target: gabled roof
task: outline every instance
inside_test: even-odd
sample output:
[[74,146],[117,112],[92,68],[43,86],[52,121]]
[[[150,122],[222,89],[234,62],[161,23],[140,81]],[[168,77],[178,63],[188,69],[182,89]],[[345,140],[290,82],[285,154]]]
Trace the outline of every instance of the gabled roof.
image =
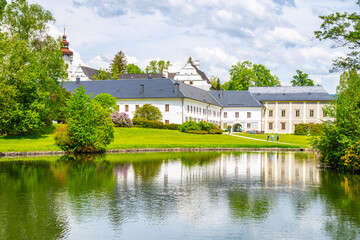
[[248,91],[225,91],[219,90],[221,91],[209,91],[210,94],[224,107],[265,107]]
[[203,80],[207,81],[208,84],[212,84],[211,83],[205,73],[197,68],[197,66],[192,63],[190,64],[195,68],[196,72],[200,75]]
[[[66,82],[63,87],[68,91],[72,92],[80,86],[84,86],[88,94],[92,93],[94,97],[101,93],[108,93],[118,99],[130,99],[153,98],[187,98],[199,101],[218,106],[222,106],[212,97],[212,95],[206,91],[196,87],[194,87],[184,83],[165,78],[159,79],[140,79],[114,80],[92,81],[80,81],[79,83],[73,82]],[[179,92],[175,94],[175,87],[174,83],[179,83]],[[140,94],[140,85],[144,85],[144,93]]]
[[93,80],[96,78],[93,78],[94,75],[98,75],[99,74],[99,70],[92,68],[84,66],[81,66],[81,68],[84,73],[89,79]]
[[286,87],[249,87],[249,92],[251,92],[256,99],[260,101],[331,101],[332,97],[327,93],[325,89],[320,86],[297,86],[295,87],[291,86]]
[[153,79],[151,78],[155,79],[162,78],[163,76],[163,74],[161,73],[144,73],[140,74],[126,74],[118,75],[118,78],[121,79]]

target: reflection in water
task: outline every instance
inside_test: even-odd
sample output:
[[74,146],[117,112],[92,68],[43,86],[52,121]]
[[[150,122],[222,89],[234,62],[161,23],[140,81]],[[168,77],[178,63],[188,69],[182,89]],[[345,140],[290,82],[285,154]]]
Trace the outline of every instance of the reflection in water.
[[284,238],[291,236],[295,238],[340,238],[353,239],[359,237],[360,221],[360,177],[340,174],[318,169],[312,154],[304,153],[255,152],[215,153],[187,153],[141,154],[64,156],[54,161],[0,161],[0,239],[22,239],[26,238],[43,239],[136,239],[189,238],[193,239]]

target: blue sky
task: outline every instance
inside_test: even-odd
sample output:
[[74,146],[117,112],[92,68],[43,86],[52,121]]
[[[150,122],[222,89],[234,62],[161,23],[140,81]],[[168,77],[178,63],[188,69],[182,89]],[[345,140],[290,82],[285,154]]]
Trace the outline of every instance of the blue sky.
[[297,69],[310,74],[311,78],[331,93],[335,92],[339,77],[339,73],[328,73],[333,59],[346,54],[347,48],[331,48],[331,41],[320,42],[314,38],[313,31],[318,30],[322,21],[317,16],[337,12],[353,12],[359,10],[355,0],[232,0],[225,1],[215,0],[170,0],[160,1],[140,0],[136,1],[126,0],[65,0],[61,1],[47,0],[31,0],[51,11],[56,19],[56,23],[52,26],[51,31],[56,34],[62,34],[65,25],[71,49],[75,52],[74,63],[96,68],[107,68],[115,54],[121,49],[128,57],[128,62],[137,64],[143,69],[151,59],[170,60],[173,65],[169,71],[179,71],[189,56],[200,61],[200,68],[209,76],[217,76],[224,82],[229,80],[229,69],[237,62],[248,61],[264,65],[280,78],[283,86],[289,85]]

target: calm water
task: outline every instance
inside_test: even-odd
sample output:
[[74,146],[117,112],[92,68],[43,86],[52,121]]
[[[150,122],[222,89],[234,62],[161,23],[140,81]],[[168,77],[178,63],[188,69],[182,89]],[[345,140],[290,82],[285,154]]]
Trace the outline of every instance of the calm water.
[[327,170],[321,170],[316,167],[312,154],[299,153],[255,152],[253,153],[196,153],[132,154],[97,156],[36,158],[19,160],[0,159],[0,239],[280,239],[360,239],[360,176],[337,174]]

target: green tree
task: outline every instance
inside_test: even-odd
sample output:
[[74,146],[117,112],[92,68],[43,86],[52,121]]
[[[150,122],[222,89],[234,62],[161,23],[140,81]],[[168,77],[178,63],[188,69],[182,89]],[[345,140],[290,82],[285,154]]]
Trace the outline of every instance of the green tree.
[[211,84],[213,89],[218,90],[220,90],[222,87],[222,85],[219,78],[215,76],[212,76],[210,79]]
[[92,99],[91,95],[87,95],[84,87],[82,86],[75,90],[67,104],[67,122],[68,124],[66,129],[60,128],[55,134],[55,141],[58,146],[65,151],[84,152],[100,152],[105,150],[106,146],[112,142],[114,138],[114,127],[108,110],[106,110],[97,102]]
[[53,109],[51,117],[51,119],[56,120],[58,123],[67,121],[66,120],[66,112],[65,110],[67,106],[66,103],[70,98],[71,97],[71,93],[63,88],[58,91],[59,92],[54,93],[50,96],[51,102],[51,109]]
[[145,71],[147,73],[162,73],[164,69],[168,69],[171,65],[170,61],[158,60],[160,61],[154,60],[153,60],[148,63],[150,64],[146,66]]
[[[44,10],[40,5],[34,4],[29,4],[24,0],[16,0],[6,5],[0,24],[0,85],[1,89],[0,96],[0,132],[12,135],[16,135],[34,132],[51,123],[53,113],[51,95],[60,91],[59,81],[67,77],[66,66],[62,58],[60,39],[56,40],[48,34],[48,24],[55,21],[49,11]],[[3,1],[0,7],[4,6]]]
[[109,113],[115,112],[117,109],[117,102],[116,98],[111,95],[112,94],[104,93],[100,93],[93,99],[97,102],[106,110],[110,112]]
[[[320,27],[320,30],[314,32],[316,39],[323,40],[330,39],[334,41],[333,47],[347,47],[353,51],[347,54],[347,57],[340,57],[333,61],[333,67],[330,72],[347,70],[348,69],[360,69],[360,52],[355,50],[360,48],[360,14],[355,12],[351,13],[346,12],[342,13],[337,12],[326,16],[319,16],[319,18],[323,20],[323,22]],[[360,1],[357,1],[357,4],[360,5]]]
[[298,74],[293,76],[293,80],[291,82],[293,87],[294,86],[314,86],[314,81],[309,78],[309,74],[303,73],[302,71],[298,70],[296,70],[297,73]]
[[106,80],[110,78],[110,75],[107,69],[104,69],[100,68],[99,71],[100,72],[96,75],[95,75],[91,77],[95,79],[93,80]]
[[160,109],[155,106],[154,106],[151,104],[144,104],[143,106],[138,108],[135,113],[134,116],[135,120],[137,118],[141,118],[149,120],[154,120],[159,121],[162,119],[162,115]]
[[[356,169],[349,167],[350,163],[345,156],[350,150],[355,150],[350,147],[355,145],[359,146],[360,134],[360,77],[356,70],[352,70],[347,72],[345,71],[341,76],[339,85],[337,88],[336,99],[324,110],[328,116],[334,120],[326,123],[323,127],[323,134],[318,138],[314,138],[312,141],[315,148],[320,152],[320,161],[321,161],[330,166],[342,170],[350,171]],[[360,155],[357,155],[357,165],[360,166]]]
[[253,64],[249,61],[245,61],[241,63],[239,62],[235,65],[233,65],[229,72],[230,72],[230,80],[222,85],[225,90],[246,90],[250,87],[255,86],[282,86],[277,76],[271,74],[270,71],[260,64]]
[[126,67],[127,70],[125,71],[129,74],[139,74],[144,73],[137,65],[133,64],[128,64]]
[[125,54],[121,51],[119,51],[115,56],[113,59],[111,64],[110,65],[110,71],[112,76],[115,76],[124,74],[126,72],[127,68],[126,69],[127,64],[127,60]]

